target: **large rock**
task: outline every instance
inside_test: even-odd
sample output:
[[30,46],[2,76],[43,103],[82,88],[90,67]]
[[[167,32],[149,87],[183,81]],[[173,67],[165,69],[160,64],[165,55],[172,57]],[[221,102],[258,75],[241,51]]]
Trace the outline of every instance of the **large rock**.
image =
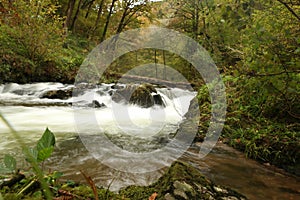
[[73,89],[71,87],[70,89],[60,90],[52,90],[48,91],[43,94],[42,94],[41,98],[56,99],[60,99],[64,100],[68,99],[72,97],[72,93]]
[[181,162],[175,162],[163,176],[155,183],[147,187],[137,186],[131,186],[120,191],[120,195],[123,195],[128,198],[133,199],[148,199],[153,193],[157,193],[157,197],[156,200],[208,200],[221,199],[228,200],[232,199],[239,200],[246,199],[246,197],[233,190],[226,187],[220,186],[213,183],[205,177],[195,168],[185,163]]
[[155,105],[159,105],[165,107],[165,105],[162,98],[157,92],[153,85],[149,84],[142,84],[140,85],[129,85],[122,89],[118,89],[112,97],[112,100],[118,103],[124,101],[122,102],[138,105],[144,108],[148,108],[151,107]]

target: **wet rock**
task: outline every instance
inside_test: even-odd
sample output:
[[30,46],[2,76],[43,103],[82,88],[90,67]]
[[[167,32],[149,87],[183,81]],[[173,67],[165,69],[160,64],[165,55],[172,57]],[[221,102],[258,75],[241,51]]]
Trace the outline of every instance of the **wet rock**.
[[94,89],[98,87],[99,86],[95,84],[85,83],[79,83],[75,85],[73,90],[73,94],[71,94],[75,97],[82,95],[88,90]]
[[108,94],[111,96],[113,96],[114,92],[115,91],[111,90],[107,92],[109,93]]
[[62,90],[52,90],[48,91],[43,94],[42,94],[41,98],[56,99],[60,99],[64,100],[68,99],[72,97],[72,93],[73,89],[71,87],[70,89]]
[[147,87],[145,87],[142,85],[141,85],[133,91],[132,95],[130,96],[129,103],[138,105],[142,107],[147,108],[152,107],[154,104],[154,99],[152,95],[150,90],[147,89]]
[[165,106],[161,96],[159,95],[153,85],[149,84],[142,84],[140,85],[128,85],[124,88],[123,89],[119,89],[113,94],[112,99],[114,101],[118,103],[123,102],[133,104],[141,106],[139,107],[147,108],[151,107],[155,105]]
[[124,86],[115,84],[116,85],[112,85],[111,88],[112,89],[124,89]]
[[159,105],[165,107],[165,104],[161,96],[162,95],[157,94],[153,95],[154,103],[154,104]]
[[93,100],[91,104],[88,104],[88,107],[98,108],[105,107],[107,106],[103,103],[99,103],[97,100]]
[[136,87],[133,85],[127,85],[125,88],[116,90],[116,91],[114,94],[113,91],[110,91],[112,95],[112,100],[118,103],[123,102],[128,103],[131,95],[135,89]]

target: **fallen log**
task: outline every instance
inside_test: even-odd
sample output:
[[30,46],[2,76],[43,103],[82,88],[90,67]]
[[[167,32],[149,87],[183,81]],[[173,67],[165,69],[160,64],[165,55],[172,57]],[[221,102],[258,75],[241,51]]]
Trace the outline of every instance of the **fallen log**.
[[136,83],[136,82],[141,83],[150,83],[154,85],[165,86],[173,88],[190,89],[195,86],[194,85],[193,83],[185,82],[176,82],[160,79],[149,77],[140,76],[121,74],[110,74],[107,76],[112,77],[119,79],[119,83],[131,83],[130,81],[132,81],[132,83]]

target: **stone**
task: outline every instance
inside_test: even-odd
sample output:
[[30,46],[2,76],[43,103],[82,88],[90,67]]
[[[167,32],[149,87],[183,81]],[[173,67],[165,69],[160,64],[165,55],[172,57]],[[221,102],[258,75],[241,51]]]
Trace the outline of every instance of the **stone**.
[[220,187],[215,186],[213,187],[216,192],[218,192],[226,194],[229,192],[225,189],[220,188]]
[[165,104],[160,94],[157,94],[153,95],[153,97],[155,106],[156,105],[162,106],[165,107]]
[[112,96],[112,100],[118,103],[123,102],[128,104],[134,104],[144,108],[148,108],[153,106],[155,105],[164,106],[165,108],[165,105],[161,96],[161,95],[157,94],[157,92],[153,85],[149,84],[142,84],[140,85],[127,85],[125,88],[121,89],[117,89],[115,93]]
[[97,108],[105,107],[107,106],[103,103],[99,103],[97,100],[93,100],[91,104],[90,103],[90,107]]
[[[156,182],[149,186],[132,186],[126,189],[120,191],[120,195],[127,194],[130,190],[130,196],[124,195],[131,199],[149,199],[149,196],[155,192],[158,194],[157,199],[173,200],[176,199],[187,200],[192,199],[213,200],[217,199],[238,200],[242,200],[247,198],[231,189],[216,185],[209,180],[201,174],[199,170],[188,164],[183,162],[175,161],[166,173]],[[223,193],[226,191],[228,193]]]
[[164,198],[166,199],[164,200],[176,200],[170,193],[166,193],[168,194],[165,194]]
[[72,97],[72,93],[73,89],[71,87],[70,89],[62,90],[52,90],[48,91],[43,94],[42,94],[41,98],[56,99],[60,99],[64,100],[68,99]]
[[222,197],[222,200],[240,200],[236,197],[232,196],[227,196],[229,197]]
[[188,192],[194,194],[195,192],[192,186],[184,182],[175,181],[173,185],[176,189],[183,190],[181,191]]
[[174,195],[177,196],[178,196],[184,199],[188,200],[189,198],[184,191],[177,189],[174,190]]
[[140,86],[139,87],[135,89],[130,97],[129,102],[129,103],[138,105],[144,108],[148,108],[153,106],[154,104],[154,99],[151,94],[151,93],[146,87]]
[[115,84],[116,85],[112,85],[111,88],[112,89],[124,89],[124,86]]

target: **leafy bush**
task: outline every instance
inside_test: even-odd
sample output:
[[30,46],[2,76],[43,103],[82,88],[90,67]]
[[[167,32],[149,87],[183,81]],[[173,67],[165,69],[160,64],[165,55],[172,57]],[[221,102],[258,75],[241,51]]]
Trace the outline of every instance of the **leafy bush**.
[[[36,175],[31,179],[24,183],[21,189],[19,189],[14,198],[19,198],[24,195],[25,195],[33,190],[41,184],[41,185],[45,191],[45,197],[50,198],[51,196],[48,186],[52,185],[55,180],[62,176],[62,173],[56,172],[50,175],[45,176],[40,168],[43,168],[36,165],[41,162],[43,166],[44,161],[50,157],[53,151],[55,143],[55,137],[53,133],[47,128],[41,138],[38,140],[37,145],[33,148],[23,147],[25,158],[31,165],[33,170]],[[4,163],[0,163],[0,174],[12,173],[16,175],[11,179],[14,181],[3,182],[3,184],[0,184],[0,190],[4,186],[8,186],[12,187],[17,183],[23,180],[25,177],[24,175],[19,173],[19,170],[17,170],[17,161],[13,156],[9,155],[5,155],[3,162]]]
[[[3,10],[8,12],[2,12],[1,15],[2,23],[0,27],[0,42],[1,46],[0,55],[1,55],[0,62],[0,74],[4,75],[4,81],[28,82],[32,80],[33,76],[38,77],[42,75],[42,65],[48,62],[55,61],[57,54],[61,51],[64,37],[63,36],[63,27],[62,29],[63,18],[57,15],[56,12],[58,8],[51,0],[37,1],[27,1],[25,0],[11,1],[6,0],[2,2]],[[11,66],[8,70],[7,66]]]

